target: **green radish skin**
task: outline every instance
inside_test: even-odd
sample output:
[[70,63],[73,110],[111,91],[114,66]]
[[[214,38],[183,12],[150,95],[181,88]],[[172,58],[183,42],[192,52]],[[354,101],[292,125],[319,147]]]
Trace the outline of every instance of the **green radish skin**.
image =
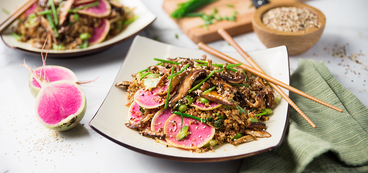
[[36,116],[40,123],[46,127],[58,131],[65,131],[70,129],[74,127],[81,121],[84,116],[86,109],[86,99],[85,95],[82,90],[75,82],[64,80],[57,81],[43,84],[42,88],[36,98],[35,111],[36,109]]
[[[52,82],[60,80],[68,80],[73,82],[77,82],[79,80],[78,79],[74,72],[67,68],[61,66],[51,65],[47,65],[46,67],[45,65],[46,73],[46,78],[47,82]],[[40,91],[41,87],[41,86],[34,77],[33,77],[31,73],[29,76],[28,82],[30,90],[33,96],[36,97]],[[43,67],[39,67],[34,70],[38,76],[39,75],[42,79],[43,77]],[[42,77],[41,75],[42,73]]]

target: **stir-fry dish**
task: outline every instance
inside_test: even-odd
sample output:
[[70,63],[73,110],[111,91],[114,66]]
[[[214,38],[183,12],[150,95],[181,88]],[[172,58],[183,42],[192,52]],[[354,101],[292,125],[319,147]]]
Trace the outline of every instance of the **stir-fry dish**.
[[18,41],[25,42],[29,42],[33,47],[41,49],[45,42],[46,39],[47,41],[44,49],[62,50],[75,49],[82,49],[109,39],[119,34],[131,23],[138,18],[133,14],[133,10],[119,3],[118,0],[40,0],[32,5],[25,13],[20,16],[16,26],[12,27],[13,32],[12,34]]
[[266,131],[267,127],[265,123],[273,112],[272,110],[281,99],[265,81],[258,77],[238,67],[242,64],[218,64],[214,63],[204,55],[201,59],[178,58],[165,60],[154,58],[159,63],[132,75],[134,77],[133,81],[123,81],[116,84],[116,86],[127,88],[127,95],[129,110],[128,114],[129,119],[125,126],[136,131],[141,135],[155,138],[159,142],[167,145],[191,150],[199,153],[209,151],[214,151],[214,146],[229,143],[235,146],[247,142],[257,140],[257,138],[267,138],[272,136]]

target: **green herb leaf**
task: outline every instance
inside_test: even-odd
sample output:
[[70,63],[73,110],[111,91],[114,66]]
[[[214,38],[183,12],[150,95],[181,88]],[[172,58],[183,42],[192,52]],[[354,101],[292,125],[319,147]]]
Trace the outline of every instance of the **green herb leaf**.
[[[180,130],[176,137],[177,141],[180,141],[187,137],[187,133],[189,129],[189,126],[182,126],[180,129]],[[183,122],[182,123],[183,125]]]
[[145,109],[144,111],[143,107],[139,106],[139,110],[141,113],[145,113]]
[[197,9],[211,3],[217,1],[215,0],[190,0],[184,3],[179,4],[177,9],[172,13],[171,12],[171,17],[178,19],[184,17],[185,15],[186,14],[196,10]]

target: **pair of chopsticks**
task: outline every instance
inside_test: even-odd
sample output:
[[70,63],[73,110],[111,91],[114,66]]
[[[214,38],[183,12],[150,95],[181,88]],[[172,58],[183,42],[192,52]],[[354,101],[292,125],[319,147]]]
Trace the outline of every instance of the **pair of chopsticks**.
[[[318,99],[303,92],[278,80],[267,75],[263,71],[254,61],[236,42],[225,30],[221,28],[218,32],[228,43],[234,47],[237,51],[251,66],[242,63],[241,68],[248,71],[253,74],[257,75],[262,78],[268,81],[273,88],[300,114],[314,129],[316,126],[298,107],[278,86],[280,86],[304,97],[340,112],[343,112],[343,110]],[[241,63],[241,62],[222,53],[216,50],[201,42],[198,43],[198,47],[209,53],[218,57],[226,61],[234,64]]]
[[1,34],[3,30],[4,30],[15,20],[30,7],[38,0],[29,0],[26,2],[21,6],[17,9],[11,14],[3,21],[0,24],[0,32]]

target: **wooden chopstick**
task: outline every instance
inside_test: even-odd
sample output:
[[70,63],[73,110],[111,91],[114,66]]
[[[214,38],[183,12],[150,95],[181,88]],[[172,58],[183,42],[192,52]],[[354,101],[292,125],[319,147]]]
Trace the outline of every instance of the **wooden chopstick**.
[[[247,65],[242,63],[239,67],[250,72],[251,73],[257,75],[262,78],[266,80],[275,84],[304,97],[323,105],[340,112],[343,112],[343,110],[327,103],[314,97],[307,94],[293,87],[286,84],[259,71]],[[199,44],[198,42],[198,47],[209,53],[218,57],[226,61],[234,64],[241,63],[241,62],[222,53],[216,50],[201,42]]]
[[38,0],[29,0],[26,2],[21,6],[17,9],[3,21],[0,25],[0,35],[4,29],[5,30],[14,20],[15,20],[22,14]]
[[[218,32],[228,43],[234,47],[237,51],[252,67],[265,74],[264,72],[250,56],[244,51],[230,35],[222,28],[221,27],[218,31]],[[314,128],[316,128],[316,126],[302,111],[284,92],[276,85],[272,83],[269,84],[288,102],[304,119]]]

